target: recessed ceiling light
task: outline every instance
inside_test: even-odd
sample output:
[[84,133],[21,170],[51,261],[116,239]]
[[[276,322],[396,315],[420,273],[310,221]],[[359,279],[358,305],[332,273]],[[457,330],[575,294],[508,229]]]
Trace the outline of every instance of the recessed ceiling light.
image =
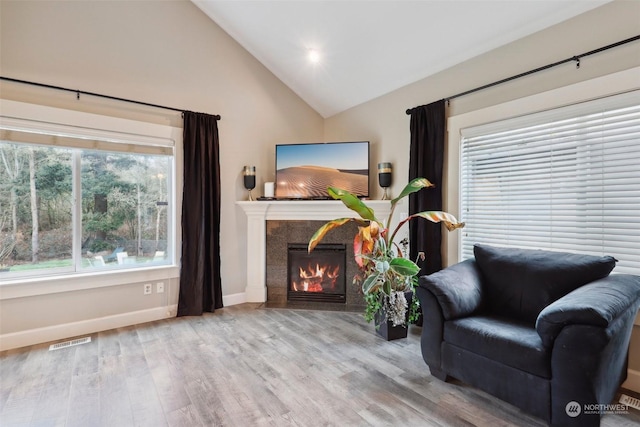
[[315,64],[319,62],[320,60],[320,54],[317,50],[313,49],[309,49],[308,52],[308,58],[310,62]]

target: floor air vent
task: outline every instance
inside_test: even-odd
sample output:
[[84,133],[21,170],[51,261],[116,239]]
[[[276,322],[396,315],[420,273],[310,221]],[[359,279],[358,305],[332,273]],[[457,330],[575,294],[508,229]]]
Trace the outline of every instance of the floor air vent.
[[49,350],[50,351],[66,348],[83,344],[90,343],[91,341],[91,337],[85,337],[77,339],[76,339],[64,342],[62,342],[50,345]]
[[634,408],[640,410],[640,399],[639,399],[622,394],[619,401],[621,403]]

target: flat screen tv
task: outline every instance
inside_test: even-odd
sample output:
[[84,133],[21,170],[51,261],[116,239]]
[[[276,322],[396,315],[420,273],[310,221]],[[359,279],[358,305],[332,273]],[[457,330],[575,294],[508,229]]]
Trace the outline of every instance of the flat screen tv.
[[330,198],[327,192],[327,187],[331,186],[344,189],[361,198],[369,197],[369,142],[364,140],[359,142],[340,142],[276,145],[276,179],[275,194],[276,198],[293,199],[319,199]]

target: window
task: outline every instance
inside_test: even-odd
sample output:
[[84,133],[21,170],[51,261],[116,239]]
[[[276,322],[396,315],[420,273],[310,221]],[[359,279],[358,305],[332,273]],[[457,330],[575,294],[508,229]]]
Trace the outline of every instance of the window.
[[124,269],[173,264],[171,222],[172,188],[174,159],[172,142],[149,137],[79,128],[52,131],[49,127],[31,121],[24,126],[8,126],[4,120],[0,130],[0,279],[41,276],[63,273]]
[[619,260],[615,272],[640,274],[640,160],[640,92],[636,91],[561,108],[469,128],[462,130],[460,187],[461,193],[461,218],[468,224],[461,234],[462,259],[473,257],[473,244],[481,243],[615,256]]

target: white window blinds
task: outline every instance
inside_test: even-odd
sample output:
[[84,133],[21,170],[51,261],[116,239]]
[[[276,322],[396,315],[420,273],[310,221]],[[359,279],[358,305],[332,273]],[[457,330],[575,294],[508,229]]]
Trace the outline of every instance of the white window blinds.
[[640,274],[640,90],[462,130],[461,151],[461,217],[466,223],[461,239],[462,259],[472,258],[475,243],[612,256],[619,260],[614,272]]

